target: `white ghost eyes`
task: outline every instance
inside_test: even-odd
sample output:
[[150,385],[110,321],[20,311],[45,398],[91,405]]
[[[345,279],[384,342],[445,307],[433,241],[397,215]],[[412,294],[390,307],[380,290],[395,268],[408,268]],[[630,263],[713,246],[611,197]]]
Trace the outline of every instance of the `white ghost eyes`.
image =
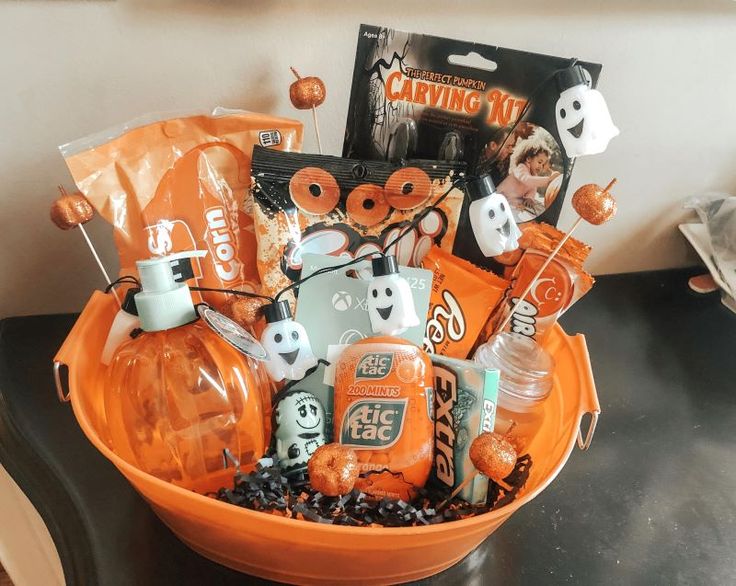
[[[489,219],[494,220],[496,216],[496,210],[492,208],[489,208],[488,213],[487,211]],[[499,202],[499,206],[498,206],[500,213],[505,214],[506,212],[506,208],[503,202]]]
[[[391,289],[390,288],[386,288],[385,290],[385,294],[387,297],[391,297],[393,293]],[[377,289],[374,288],[372,291],[372,297],[377,298],[379,293]]]
[[[274,336],[274,340],[276,343],[280,343],[283,339],[283,337],[281,333],[276,333]],[[298,341],[299,337],[299,333],[296,331],[292,331],[290,335],[293,341]]]
[[[581,109],[581,104],[578,100],[574,100],[572,106],[573,104],[573,109],[577,111]],[[560,116],[563,120],[566,116],[566,110],[563,108],[561,108],[560,112]]]

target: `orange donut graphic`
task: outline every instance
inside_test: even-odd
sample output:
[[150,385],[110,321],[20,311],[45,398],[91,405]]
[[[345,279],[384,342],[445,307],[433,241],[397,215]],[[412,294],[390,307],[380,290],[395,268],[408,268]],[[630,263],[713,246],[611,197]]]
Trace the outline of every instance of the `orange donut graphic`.
[[351,220],[363,226],[369,227],[377,224],[386,218],[389,213],[391,208],[386,199],[383,188],[374,184],[363,184],[353,189],[346,199],[346,211]]
[[398,170],[391,174],[385,185],[385,189],[386,199],[391,206],[402,211],[410,210],[417,207],[427,201],[431,194],[431,188],[432,184],[430,179],[426,172],[416,167],[407,167]]
[[294,173],[289,184],[289,193],[296,206],[305,213],[315,215],[323,215],[332,211],[336,206],[340,198],[340,189],[334,177],[328,172],[322,169],[314,167],[306,167]]

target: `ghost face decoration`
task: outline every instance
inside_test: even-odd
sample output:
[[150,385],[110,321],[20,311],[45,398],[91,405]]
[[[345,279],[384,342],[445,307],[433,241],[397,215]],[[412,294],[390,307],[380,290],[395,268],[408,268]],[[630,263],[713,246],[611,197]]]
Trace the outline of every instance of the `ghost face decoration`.
[[268,323],[261,336],[260,342],[269,355],[264,364],[270,376],[276,383],[285,379],[296,380],[301,380],[309,369],[317,365],[317,361],[312,352],[311,346],[305,328],[300,324],[289,317],[281,320]]
[[469,215],[472,229],[477,243],[482,253],[487,257],[494,257],[517,249],[519,245],[518,240],[521,233],[513,217],[511,209],[505,197],[496,191],[487,196],[472,201],[469,207]]
[[279,466],[287,477],[305,471],[309,459],[318,447],[325,444],[325,414],[323,406],[314,395],[306,391],[294,389],[279,394],[274,397],[274,405],[272,425],[275,444],[273,448],[279,459]]
[[369,284],[367,299],[367,306],[373,333],[394,336],[404,332],[410,327],[416,326],[420,324],[414,305],[410,286],[408,282],[397,273],[375,276]]
[[561,92],[556,104],[556,120],[558,132],[567,156],[572,157],[597,154],[605,151],[610,140],[619,134],[619,130],[613,123],[605,101],[601,93],[591,88],[585,83],[580,83]]

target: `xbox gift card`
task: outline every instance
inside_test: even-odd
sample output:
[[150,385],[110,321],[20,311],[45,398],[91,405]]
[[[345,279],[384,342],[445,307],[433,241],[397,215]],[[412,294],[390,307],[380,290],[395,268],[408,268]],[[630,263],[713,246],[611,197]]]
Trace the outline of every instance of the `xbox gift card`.
[[[356,265],[313,278],[300,286],[296,318],[308,331],[313,352],[319,358],[326,358],[327,346],[331,344],[348,344],[373,335],[367,310],[366,301],[370,278],[355,278],[345,274],[356,271]],[[410,268],[401,266],[400,273],[410,284],[417,315],[420,319],[420,324],[407,330],[401,337],[422,347],[431,290],[432,272],[421,268]],[[345,258],[309,253],[304,253],[303,259],[302,279],[319,269],[345,264]],[[359,273],[370,272],[369,268]]]

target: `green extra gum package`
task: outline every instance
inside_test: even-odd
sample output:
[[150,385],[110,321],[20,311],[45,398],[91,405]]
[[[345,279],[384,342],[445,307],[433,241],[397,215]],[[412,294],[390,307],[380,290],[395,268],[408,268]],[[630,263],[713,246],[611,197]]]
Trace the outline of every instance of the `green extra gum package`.
[[[499,377],[499,371],[486,369],[471,361],[458,359],[432,354],[435,404],[435,461],[431,482],[450,491],[461,484],[475,469],[469,455],[470,445],[477,436],[486,431],[494,431]],[[482,475],[478,475],[457,495],[469,503],[478,504],[485,502],[488,489],[488,479]]]

